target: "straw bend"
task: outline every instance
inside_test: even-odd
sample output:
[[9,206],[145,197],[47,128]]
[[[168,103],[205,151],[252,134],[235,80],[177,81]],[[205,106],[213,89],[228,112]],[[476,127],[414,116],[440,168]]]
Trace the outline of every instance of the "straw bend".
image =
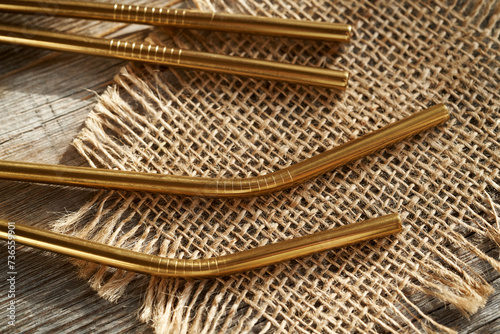
[[347,24],[286,19],[222,13],[206,12],[184,9],[176,9],[134,5],[116,4],[76,1],[47,0],[43,1],[31,0],[0,0],[0,11],[5,11],[32,14],[39,14],[115,21],[163,26],[171,26],[183,28],[214,30],[297,38],[320,40],[332,42],[349,42],[351,35],[351,26]]
[[447,107],[443,104],[439,104],[426,109],[371,133],[281,170],[261,176],[237,179],[208,178],[157,174],[92,168],[55,165],[48,165],[24,162],[0,161],[0,179],[4,179],[33,182],[135,191],[152,192],[185,196],[216,197],[241,197],[258,196],[286,189],[361,158],[382,149],[395,144],[411,136],[426,130],[444,122],[449,119],[449,113]]
[[52,232],[24,225],[11,223],[0,219],[0,239],[9,240],[22,244],[92,262],[141,273],[164,277],[197,278],[215,277],[235,274],[320,252],[398,233],[402,230],[400,217],[397,213],[335,228],[328,230],[228,255],[204,259],[174,259],[144,254],[83,239]]

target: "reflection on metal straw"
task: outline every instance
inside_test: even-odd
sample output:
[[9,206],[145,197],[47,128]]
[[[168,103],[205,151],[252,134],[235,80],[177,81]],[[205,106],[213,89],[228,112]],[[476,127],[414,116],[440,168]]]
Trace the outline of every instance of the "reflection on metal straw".
[[163,26],[172,26],[184,28],[214,30],[299,38],[338,42],[349,42],[351,35],[351,25],[345,24],[285,19],[232,14],[203,12],[183,9],[160,8],[145,6],[74,1],[47,0],[43,1],[35,0],[0,0],[0,11],[6,11],[31,14],[39,14],[80,18],[96,19]]
[[[202,259],[174,259],[145,254],[106,245],[83,239],[52,232],[24,225],[10,223],[10,229],[15,229],[15,242],[84,260],[136,272],[165,277],[196,278],[215,277],[235,274],[320,252],[398,233],[402,230],[400,218],[397,213],[356,223],[347,225],[301,237],[218,257]],[[0,239],[9,240],[9,222],[0,219]]]
[[449,113],[447,107],[443,104],[438,104],[392,124],[284,169],[262,176],[237,179],[226,179],[168,175],[112,170],[93,168],[50,165],[22,162],[0,161],[0,179],[6,179],[33,182],[135,191],[154,192],[174,195],[212,197],[241,197],[258,196],[285,189],[304,182],[336,168],[347,164],[379,150],[395,144],[411,136],[440,124],[449,119]]
[[317,86],[342,90],[346,89],[349,76],[349,72],[300,65],[223,55],[155,45],[118,40],[98,38],[61,33],[35,30],[0,25],[0,43],[4,43],[49,49],[59,51],[122,59],[192,69],[244,76],[253,78],[273,80],[297,84]]

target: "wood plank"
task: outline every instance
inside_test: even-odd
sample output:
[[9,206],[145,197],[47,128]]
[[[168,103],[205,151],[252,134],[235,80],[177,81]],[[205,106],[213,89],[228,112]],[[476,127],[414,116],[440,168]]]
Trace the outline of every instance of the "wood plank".
[[[500,319],[500,273],[496,271],[488,264],[474,256],[470,256],[467,261],[469,265],[482,274],[483,278],[492,285],[495,290],[488,300],[486,305],[475,314],[467,317],[454,307],[444,304],[435,298],[426,298],[425,300],[417,301],[416,305],[438,322],[443,325],[456,329],[460,333],[477,333],[479,329],[485,330],[496,324],[498,326]],[[489,256],[499,259],[500,251],[497,246],[492,240],[483,240],[479,247],[482,250]],[[476,235],[471,235],[468,239],[475,239]],[[487,333],[495,333],[494,331]]]
[[[2,114],[0,125],[0,159],[20,160],[37,162],[81,165],[86,163],[71,146],[71,142],[78,132],[95,102],[94,94],[102,92],[124,63],[120,61],[55,53],[47,51],[0,45],[0,107]],[[85,333],[96,332],[116,333],[133,332],[150,333],[151,328],[135,319],[140,303],[141,295],[133,291],[115,304],[105,301],[89,288],[85,281],[77,277],[75,268],[63,257],[25,247],[18,250],[16,260],[19,273],[16,288],[18,307],[16,314],[18,318],[17,332]],[[37,185],[6,181],[0,181],[0,217],[14,220],[21,223],[34,224],[46,227],[49,222],[60,217],[63,213],[76,210],[94,194],[93,190]],[[456,328],[465,333],[489,333],[500,332],[500,274],[494,271],[485,263],[472,256],[466,261],[478,270],[484,272],[486,278],[496,289],[485,308],[468,319],[457,310],[443,305],[438,299],[427,299],[416,304],[441,323]],[[82,26],[74,20],[62,20],[57,24],[73,32],[100,33],[104,30],[114,31],[116,27],[110,24],[101,25],[89,22]],[[479,246],[490,255],[499,258],[498,249],[491,241],[483,240]],[[0,280],[0,304],[5,305],[8,288],[7,280]],[[0,23],[18,22],[22,17],[13,15],[0,15]],[[31,20],[39,27],[53,27],[49,18]],[[0,310],[0,324],[5,325],[7,310],[4,306]],[[0,266],[1,273],[8,272],[4,260]],[[0,255],[5,259],[6,247],[1,247]],[[145,282],[138,280],[135,284],[139,287]],[[243,307],[239,312],[246,312]]]
[[[78,132],[96,100],[95,95],[101,93],[123,65],[121,61],[56,53],[40,50],[0,45],[0,108],[2,115],[0,126],[0,159],[79,165],[86,164],[70,143]],[[88,285],[85,280],[77,277],[76,268],[64,257],[21,246],[16,253],[16,286],[17,320],[15,332],[61,333],[87,333],[100,332],[121,333],[135,332],[152,333],[150,326],[139,321],[135,316],[140,304],[140,295],[131,294],[115,304],[102,299]],[[0,181],[0,217],[27,224],[34,224],[47,227],[48,222],[55,220],[65,213],[76,210],[92,196],[95,191],[6,181]],[[8,282],[4,278],[0,283],[0,328],[7,329],[7,304]],[[7,261],[1,261],[0,270],[3,278],[7,272]],[[0,22],[16,21],[15,17],[0,15]],[[94,27],[95,23],[86,26],[88,34],[103,28]],[[7,248],[2,245],[0,253],[4,260],[7,255]],[[85,29],[68,23],[67,29]],[[44,20],[38,20],[38,25],[44,26]]]

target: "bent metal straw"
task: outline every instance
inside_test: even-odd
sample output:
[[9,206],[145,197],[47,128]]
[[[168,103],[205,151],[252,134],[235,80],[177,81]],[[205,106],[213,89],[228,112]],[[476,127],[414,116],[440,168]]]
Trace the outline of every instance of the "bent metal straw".
[[291,239],[260,247],[218,257],[199,259],[180,259],[168,258],[140,253],[87,240],[19,224],[14,224],[0,219],[0,239],[7,240],[80,259],[127,270],[156,276],[186,278],[202,278],[215,277],[235,274],[320,252],[398,233],[402,230],[399,214],[391,214],[385,216],[339,227],[305,236]]
[[0,0],[0,11],[5,11],[29,14],[38,14],[113,21],[161,26],[170,26],[182,28],[214,30],[297,38],[320,40],[330,42],[349,42],[351,35],[351,26],[347,24],[276,18],[234,14],[206,12],[184,9],[177,9],[132,5],[60,0]]
[[281,190],[286,189],[361,158],[379,150],[395,144],[409,137],[445,122],[449,119],[449,113],[447,107],[443,104],[438,104],[373,132],[288,167],[269,174],[252,177],[236,179],[211,178],[122,171],[94,168],[39,164],[24,162],[0,161],[0,179],[5,179],[32,182],[134,191],[153,192],[174,195],[224,198],[225,197],[243,197],[258,196]]

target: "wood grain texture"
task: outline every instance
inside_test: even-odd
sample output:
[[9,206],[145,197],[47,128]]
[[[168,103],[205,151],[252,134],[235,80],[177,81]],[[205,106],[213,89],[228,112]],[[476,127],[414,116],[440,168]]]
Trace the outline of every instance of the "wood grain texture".
[[[0,45],[0,108],[2,115],[0,126],[0,159],[74,165],[83,165],[84,161],[71,146],[71,141],[78,132],[95,102],[97,94],[101,93],[124,64],[118,61],[50,52],[7,45]],[[7,327],[7,295],[9,287],[6,280],[7,266],[7,248],[4,242],[0,250],[2,279],[0,283],[0,332],[14,333],[145,333],[152,332],[151,328],[137,319],[136,312],[140,304],[140,294],[129,293],[129,298],[122,299],[116,304],[107,301],[96,294],[83,279],[77,277],[76,268],[65,258],[23,246],[18,247],[16,254],[16,269],[18,273],[16,281],[16,328]],[[5,181],[0,181],[0,217],[26,224],[34,224],[44,227],[65,213],[76,210],[92,196],[94,191]],[[115,31],[118,27],[108,24],[97,26],[95,22],[82,25],[72,20],[58,20],[65,30],[82,31],[89,34],[105,31]],[[33,24],[42,27],[52,27],[49,19],[21,18],[15,15],[0,15],[0,23]]]
[[[0,50],[0,108],[3,117],[0,126],[0,159],[76,165],[84,165],[84,161],[70,145],[95,102],[95,95],[102,92],[123,64],[119,61],[61,54],[32,49],[24,49],[1,45]],[[75,268],[63,257],[20,246],[16,255],[17,276],[16,297],[18,307],[16,312],[17,324],[14,332],[63,333],[143,333],[153,332],[150,327],[136,319],[136,312],[140,304],[143,281],[139,280],[134,283],[135,288],[115,304],[106,301],[98,296],[83,279],[77,278]],[[0,181],[0,216],[24,224],[34,224],[45,227],[66,212],[75,211],[95,193],[89,190]],[[466,261],[482,273],[496,289],[485,308],[468,319],[457,310],[446,306],[434,298],[418,301],[418,305],[442,324],[456,328],[462,333],[500,333],[500,275],[487,264],[472,256]],[[66,31],[93,33],[102,32],[103,27],[92,23],[82,26],[73,20],[60,20]],[[0,332],[4,332],[7,316],[6,304],[8,287],[7,281],[3,278],[0,282]],[[498,246],[489,241],[483,240],[480,247],[493,257],[499,258]],[[19,21],[20,16],[0,16],[0,23]],[[34,19],[36,24],[43,27],[49,26],[49,19]],[[7,253],[5,243],[1,243],[1,257],[5,260]],[[2,273],[7,273],[6,262],[2,260],[0,267]],[[104,31],[115,31],[116,27],[104,24]],[[243,308],[238,311],[243,314],[247,311]],[[259,331],[259,323],[254,330]]]

